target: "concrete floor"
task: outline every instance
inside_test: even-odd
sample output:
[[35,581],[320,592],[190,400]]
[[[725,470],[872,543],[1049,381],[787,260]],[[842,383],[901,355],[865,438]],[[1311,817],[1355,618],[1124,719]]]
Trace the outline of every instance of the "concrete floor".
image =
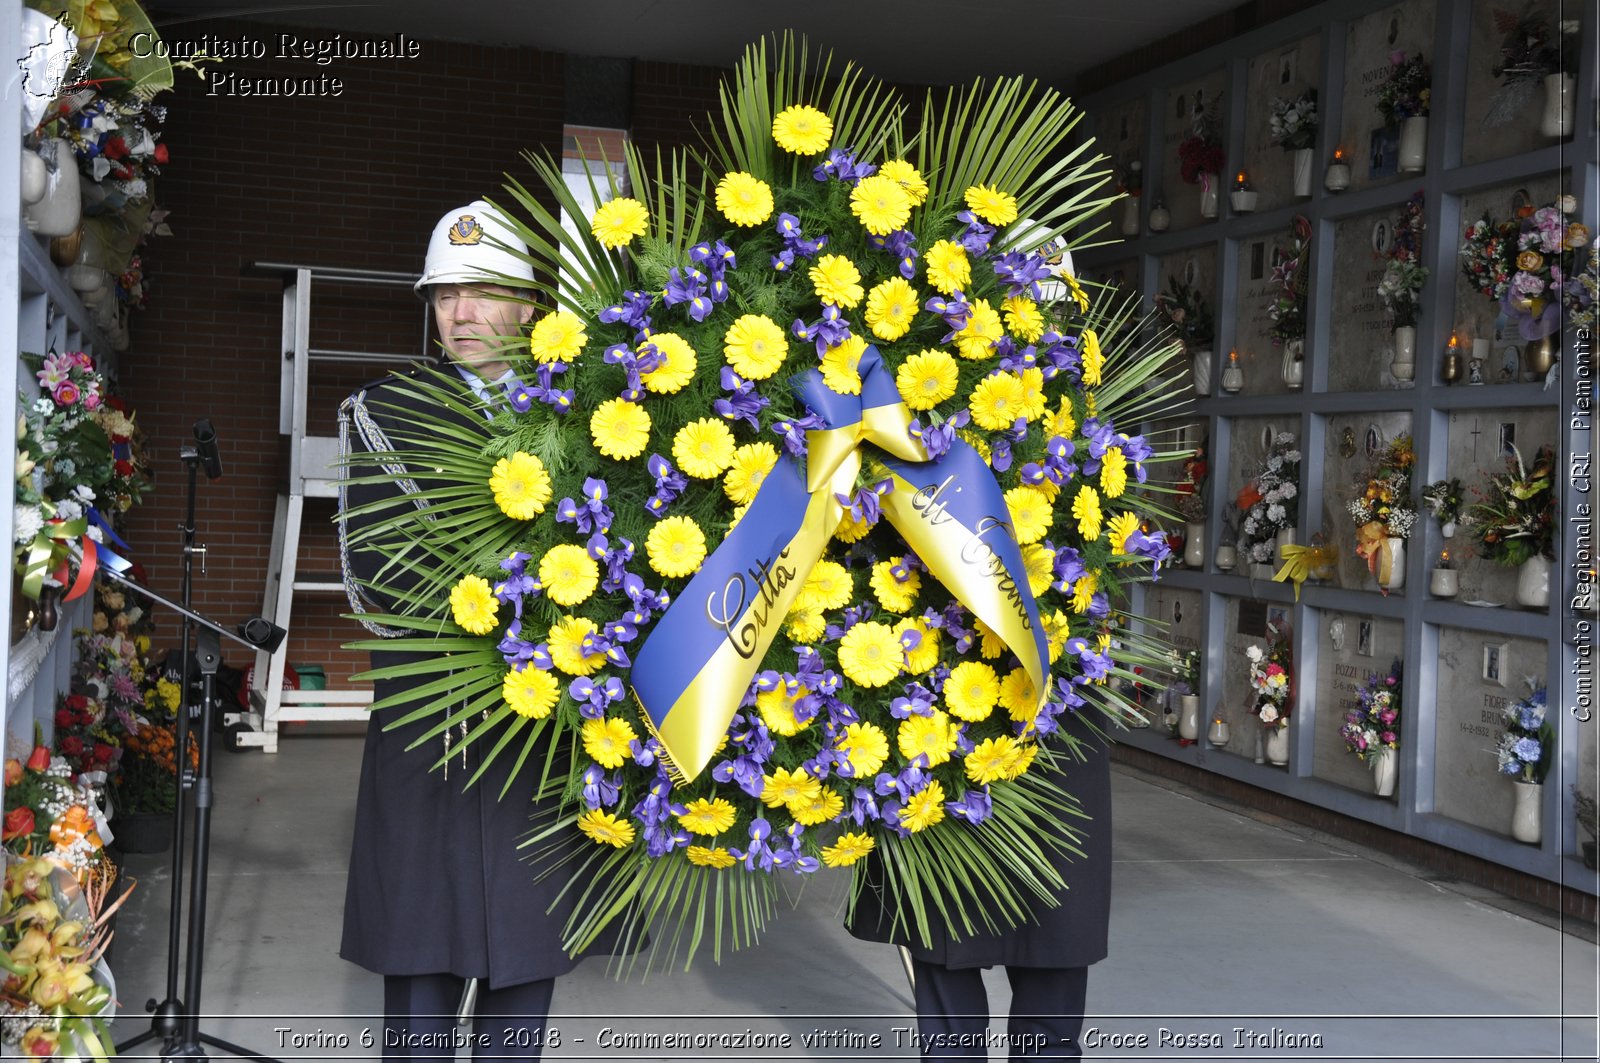
[[[1427,871],[1146,775],[1119,769],[1115,776],[1115,862],[1111,956],[1091,971],[1086,1055],[1106,1059],[1492,1060],[1595,1060],[1597,1050],[1597,948],[1581,934],[1563,931],[1555,917],[1485,892],[1435,880]],[[204,1032],[285,1060],[369,1058],[360,1037],[381,1012],[381,980],[336,956],[361,742],[349,736],[286,737],[277,754],[218,754],[202,1004]],[[758,947],[681,971],[618,982],[594,959],[557,984],[551,1024],[563,1037],[548,1059],[819,1059],[910,1058],[911,998],[895,949],[854,941],[838,925],[844,875],[816,875]],[[129,856],[127,866],[139,885],[120,918],[112,962],[125,1011],[112,1028],[118,1042],[150,1029],[143,1002],[165,996],[170,857]],[[770,1047],[708,1051],[628,1048],[625,1035],[748,1031]],[[1002,1016],[1008,1001],[1002,972],[990,971],[991,1005]],[[1317,1035],[1321,1046],[1290,1047],[1280,1033]],[[125,1056],[160,1056],[149,1041]]]

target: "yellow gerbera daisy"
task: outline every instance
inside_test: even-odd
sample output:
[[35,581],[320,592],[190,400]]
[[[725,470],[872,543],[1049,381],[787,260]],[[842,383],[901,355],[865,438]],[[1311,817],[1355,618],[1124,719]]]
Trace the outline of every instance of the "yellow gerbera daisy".
[[880,173],[861,179],[852,191],[850,201],[851,210],[868,232],[877,236],[885,236],[905,226],[909,219],[913,204],[904,187],[897,181]]
[[1028,580],[1030,590],[1036,598],[1048,588],[1053,579],[1053,567],[1056,555],[1054,550],[1038,543],[1025,545],[1021,549],[1022,557]]
[[1018,207],[1015,198],[1010,194],[989,186],[975,185],[969,187],[965,193],[965,200],[969,208],[980,218],[992,225],[1005,226],[1016,220],[1018,213]]
[[1063,395],[1058,411],[1049,418],[1046,427],[1047,434],[1052,437],[1057,436],[1069,439],[1076,433],[1077,424],[1071,403],[1067,397]]
[[724,352],[727,362],[739,376],[749,380],[765,380],[777,372],[787,358],[789,351],[787,335],[779,325],[767,317],[755,314],[747,314],[738,318],[727,330],[724,337]]
[[1089,298],[1074,274],[1062,270],[1058,277],[1065,282],[1069,290],[1068,294],[1078,305],[1081,312],[1087,312],[1090,304]]
[[904,160],[890,160],[882,165],[879,171],[880,175],[891,178],[901,185],[914,205],[921,205],[925,200],[929,191],[926,181],[915,166]]
[[1047,399],[1044,392],[1044,380],[1042,370],[1036,366],[1022,370],[1021,376],[1024,392],[1024,415],[1030,422],[1040,417],[1047,408]]
[[810,802],[793,804],[789,809],[796,822],[806,826],[814,826],[834,819],[843,811],[843,797],[837,792],[831,789],[822,791],[816,799]]
[[892,569],[904,563],[904,558],[898,556],[874,564],[870,580],[870,585],[884,609],[891,613],[902,614],[909,612],[913,606],[921,586],[920,574],[913,570],[906,573],[907,577],[902,583],[895,575]]
[[936,709],[926,716],[911,715],[900,724],[897,734],[897,746],[902,756],[909,761],[920,755],[926,756],[929,767],[935,767],[948,761],[956,746],[957,729],[946,712]]
[[592,760],[603,767],[612,768],[620,767],[631,755],[629,744],[637,739],[637,733],[628,721],[615,717],[607,717],[600,719],[588,719],[583,722],[581,736],[585,752]]
[[513,711],[522,716],[534,719],[541,719],[549,715],[560,695],[559,685],[554,676],[530,663],[526,663],[508,672],[503,681],[502,698]]
[[1035,542],[1045,535],[1054,519],[1053,507],[1046,496],[1036,488],[1028,485],[1020,485],[1007,491],[1004,496],[1012,519],[1015,541],[1024,545]]
[[1100,487],[1104,496],[1110,500],[1119,497],[1124,493],[1127,483],[1127,460],[1121,447],[1114,446],[1107,449],[1102,459],[1102,465],[1100,473]]
[[775,141],[784,151],[799,155],[813,155],[824,151],[828,146],[833,135],[833,125],[828,115],[819,109],[806,105],[793,105],[781,111],[774,119],[772,134]]
[[1025,669],[1019,666],[1013,669],[1001,680],[999,699],[1000,703],[1007,711],[1011,719],[1018,722],[1026,722],[1032,720],[1037,710],[1037,691],[1031,678]]
[[969,398],[969,406],[974,422],[984,429],[998,431],[1009,429],[1015,421],[1025,416],[1026,396],[1021,378],[1012,372],[1001,371],[984,378],[974,388]]
[[954,336],[958,354],[967,360],[979,360],[991,358],[994,346],[1003,337],[1004,333],[999,313],[991,307],[987,300],[976,300],[971,304],[969,317],[964,325]]
[[964,762],[967,778],[980,785],[1009,777],[1016,758],[1016,742],[1007,734],[981,741],[965,758]]
[[599,632],[595,621],[586,618],[568,616],[561,619],[551,626],[547,634],[547,644],[555,667],[566,674],[574,676],[588,676],[605,665],[606,659],[603,652],[586,652],[584,644],[586,639]]
[[960,371],[954,359],[947,351],[936,349],[924,349],[910,357],[901,365],[896,374],[897,389],[908,407],[919,411],[931,409],[955,394]]
[[836,345],[828,348],[821,361],[820,368],[827,386],[838,393],[853,395],[861,393],[861,382],[859,364],[866,347],[866,341],[860,336],[853,335]]
[[813,718],[802,721],[796,718],[796,703],[812,694],[809,689],[796,683],[792,686],[781,683],[771,689],[762,691],[756,696],[756,706],[769,730],[786,737],[795,735],[808,727]]
[[971,266],[965,249],[961,244],[947,240],[940,240],[933,244],[924,256],[929,284],[946,295],[952,294],[958,290],[964,290],[971,284]]
[[945,816],[945,791],[937,780],[929,782],[925,788],[909,798],[899,812],[900,825],[912,833],[917,833],[942,821]]
[[697,367],[697,355],[693,347],[677,334],[661,332],[652,334],[647,341],[665,360],[650,372],[641,374],[641,379],[647,389],[655,394],[670,394],[678,392],[694,377]]
[[515,520],[530,520],[544,510],[552,495],[550,478],[541,459],[534,455],[519,451],[509,457],[499,459],[493,467],[489,483],[496,503],[503,513]]
[[847,512],[842,517],[839,525],[834,532],[834,538],[845,543],[854,543],[865,537],[870,531],[872,526]]
[[943,689],[944,700],[951,714],[968,722],[977,722],[987,718],[991,713],[998,700],[1000,692],[1000,681],[993,668],[984,663],[976,661],[963,661],[952,669]]
[[835,844],[821,849],[821,856],[825,865],[834,868],[851,866],[875,850],[875,841],[869,834],[858,832],[842,834]]
[[1010,779],[1015,779],[1026,773],[1036,758],[1038,751],[1038,746],[1032,742],[1018,742],[1008,777]]
[[685,516],[670,516],[656,523],[647,537],[646,547],[650,565],[658,574],[671,578],[687,577],[697,571],[706,554],[706,541],[703,532],[693,519]]
[[763,776],[761,799],[768,807],[803,805],[811,802],[821,795],[820,781],[810,776],[803,766],[791,772],[778,766],[771,774]]
[[855,778],[870,778],[878,772],[889,756],[887,736],[881,728],[869,721],[849,724],[837,744],[838,750],[846,755]]
[[748,504],[755,498],[766,477],[778,460],[778,453],[770,443],[762,441],[738,446],[724,480],[724,491],[728,498],[736,504]]
[[792,640],[800,644],[812,644],[821,639],[826,632],[826,619],[822,610],[812,607],[796,604],[785,618],[786,631]]
[[1078,529],[1085,542],[1091,542],[1099,537],[1101,531],[1103,516],[1099,496],[1092,485],[1082,484],[1072,503],[1072,514],[1078,521]]
[[903,278],[896,276],[888,279],[875,286],[867,296],[866,320],[870,330],[880,339],[887,341],[899,340],[911,328],[919,306],[918,295],[915,289]]
[[1086,387],[1098,386],[1101,382],[1104,363],[1104,355],[1094,330],[1084,329],[1080,337],[1078,347],[1082,364],[1082,384]]
[[531,330],[529,341],[530,353],[540,363],[572,362],[582,350],[587,341],[587,336],[582,319],[567,311],[556,311],[542,318]]
[[732,866],[738,861],[727,849],[719,847],[691,846],[686,847],[685,853],[687,860],[693,865],[720,869],[724,869]]
[[640,404],[613,397],[601,403],[590,418],[590,430],[593,443],[602,455],[615,460],[629,460],[641,455],[648,443],[651,420],[649,414]]
[[716,186],[715,197],[716,206],[730,222],[741,227],[756,226],[766,221],[771,215],[773,208],[773,199],[770,187],[764,182],[747,173],[735,171],[723,176]]
[[800,601],[822,610],[840,609],[849,602],[854,593],[853,579],[848,569],[835,561],[823,559],[814,566],[799,596]]
[[1005,643],[998,633],[981,620],[974,619],[973,631],[978,640],[979,654],[985,659],[996,659],[1006,650]]
[[709,836],[716,836],[729,829],[737,819],[734,806],[725,798],[694,798],[684,805],[685,811],[676,816],[684,828],[692,833]]
[[1019,295],[1003,300],[1002,305],[1005,315],[1006,326],[1013,335],[1028,343],[1035,343],[1043,333],[1045,323],[1043,316],[1034,300],[1023,295]]
[[734,437],[723,419],[707,417],[689,423],[677,432],[673,445],[673,455],[680,469],[687,475],[701,479],[712,479],[721,475],[732,462],[735,449]]
[[859,686],[874,688],[886,685],[898,675],[903,663],[903,652],[898,639],[892,628],[877,621],[866,621],[853,625],[839,642],[838,656],[840,667],[851,681]]
[[938,630],[929,628],[925,622],[919,618],[907,617],[896,623],[895,630],[897,635],[903,635],[908,632],[914,632],[920,636],[920,640],[915,647],[905,651],[906,660],[905,670],[908,674],[917,675],[931,670],[939,661],[940,636]]
[[820,300],[850,310],[858,305],[864,297],[860,271],[850,259],[842,255],[822,255],[808,273]]
[[1098,588],[1098,576],[1094,573],[1090,572],[1079,578],[1073,585],[1072,591],[1073,595],[1071,605],[1074,612],[1080,615],[1087,611]]
[[1120,512],[1109,521],[1107,537],[1115,556],[1129,554],[1126,546],[1128,538],[1140,530],[1141,522],[1139,517],[1129,512]]
[[614,250],[625,246],[635,238],[644,235],[648,230],[648,212],[642,203],[632,198],[618,197],[600,206],[591,218],[591,232],[604,247]]
[[580,815],[577,820],[577,826],[582,832],[598,844],[609,844],[618,848],[624,848],[633,842],[635,835],[635,828],[631,822],[602,809],[592,809]]
[[571,544],[560,544],[549,549],[541,559],[538,568],[539,578],[547,596],[558,605],[569,607],[578,605],[590,597],[599,581],[599,567],[583,547]]
[[456,623],[471,634],[482,635],[492,633],[498,625],[498,603],[487,580],[475,575],[467,575],[457,582],[450,592],[449,597],[453,618]]

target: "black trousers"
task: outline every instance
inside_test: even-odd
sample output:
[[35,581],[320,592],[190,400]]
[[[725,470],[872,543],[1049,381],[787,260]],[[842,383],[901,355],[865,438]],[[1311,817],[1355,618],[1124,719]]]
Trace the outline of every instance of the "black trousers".
[[411,976],[384,976],[385,1015],[381,1058],[387,1061],[454,1058],[458,1047],[471,1046],[474,1060],[532,1061],[540,1059],[555,979],[547,979],[491,990],[480,983],[471,1032],[455,1023],[466,980],[452,974]]
[[[1013,1062],[1081,1058],[1080,1034],[1084,1021],[1088,968],[1039,968],[1007,965],[1006,972],[1013,994],[1007,1029],[1007,1058]],[[922,1060],[988,1060],[989,1006],[981,968],[952,969],[914,959],[915,999]]]

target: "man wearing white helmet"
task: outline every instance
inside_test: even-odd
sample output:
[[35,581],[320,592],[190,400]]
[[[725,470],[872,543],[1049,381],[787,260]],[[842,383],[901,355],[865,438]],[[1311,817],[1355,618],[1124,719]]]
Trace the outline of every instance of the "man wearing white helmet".
[[[538,1059],[555,978],[575,965],[561,948],[560,931],[567,912],[556,906],[560,877],[538,882],[515,848],[537,807],[526,783],[501,794],[511,780],[507,757],[494,761],[472,788],[463,788],[481,765],[479,744],[455,750],[448,734],[409,751],[457,703],[441,704],[423,720],[395,728],[396,721],[430,702],[422,698],[372,713],[364,747],[340,955],[384,977],[384,1059],[451,1056],[466,1039],[454,1017],[475,1009],[474,1053],[510,1059]],[[493,206],[479,200],[446,214],[434,228],[417,291],[432,307],[442,355],[486,404],[498,402],[534,307],[528,296],[534,277],[526,247]],[[406,608],[384,589],[407,579],[391,562],[394,551],[363,544],[361,533],[384,520],[389,506],[422,505],[427,482],[385,456],[414,424],[422,400],[399,374],[355,392],[340,408],[341,434],[351,479],[383,473],[383,483],[342,482],[340,536],[346,588],[357,613],[399,613]],[[382,701],[431,681],[426,677],[376,680],[375,700]],[[375,670],[418,660],[417,655],[380,650],[371,653]],[[408,634],[362,620],[379,636]],[[429,770],[444,753],[449,767]]]

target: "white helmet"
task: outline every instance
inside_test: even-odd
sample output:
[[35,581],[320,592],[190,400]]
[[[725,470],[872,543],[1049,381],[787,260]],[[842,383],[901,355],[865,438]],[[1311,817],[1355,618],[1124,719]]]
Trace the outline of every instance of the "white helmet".
[[423,272],[413,289],[423,295],[426,285],[488,283],[523,286],[534,283],[533,269],[527,258],[528,248],[497,209],[484,201],[478,200],[445,214],[436,225],[429,240]]

